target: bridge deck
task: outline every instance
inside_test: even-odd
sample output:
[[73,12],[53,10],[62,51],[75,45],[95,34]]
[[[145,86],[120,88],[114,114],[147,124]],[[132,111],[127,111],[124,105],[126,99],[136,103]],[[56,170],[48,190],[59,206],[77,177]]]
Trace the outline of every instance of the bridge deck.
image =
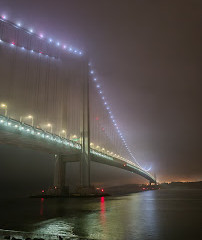
[[[80,144],[70,140],[40,129],[31,126],[27,124],[22,123],[16,120],[8,118],[4,116],[0,115],[0,144],[9,144],[14,145],[20,147],[24,147],[29,148],[34,150],[46,152],[50,154],[62,154],[65,161],[80,161],[81,157],[81,146]],[[116,167],[135,173],[143,177],[152,182],[156,182],[155,178],[149,173],[140,168],[134,164],[125,161],[111,156],[103,153],[91,148],[90,150],[91,154],[91,161],[100,163]]]

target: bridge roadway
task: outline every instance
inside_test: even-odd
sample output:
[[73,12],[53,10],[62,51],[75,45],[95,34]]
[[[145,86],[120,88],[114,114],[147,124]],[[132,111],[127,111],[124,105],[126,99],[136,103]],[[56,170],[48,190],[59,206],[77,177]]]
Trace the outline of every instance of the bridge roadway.
[[[10,118],[0,115],[0,144],[8,144],[15,145],[20,147],[24,147],[40,151],[44,151],[50,154],[62,155],[63,161],[70,162],[79,162],[81,158],[82,151],[81,144],[68,139],[63,138],[59,136],[43,130]],[[135,173],[143,177],[148,180],[152,183],[156,182],[155,178],[149,173],[145,171],[133,163],[127,160],[120,159],[116,157],[109,155],[97,150],[90,148],[91,158],[90,156],[91,161],[100,163],[116,167]]]

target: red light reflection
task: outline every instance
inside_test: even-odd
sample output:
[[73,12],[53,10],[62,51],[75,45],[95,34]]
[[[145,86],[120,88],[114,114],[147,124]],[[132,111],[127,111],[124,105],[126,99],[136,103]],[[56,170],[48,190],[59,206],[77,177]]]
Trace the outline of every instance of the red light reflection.
[[106,222],[106,217],[105,212],[106,214],[105,203],[105,198],[103,197],[101,197],[100,208],[101,210],[100,215],[101,223],[103,226]]
[[43,208],[44,198],[41,198],[40,207],[40,215],[43,216]]

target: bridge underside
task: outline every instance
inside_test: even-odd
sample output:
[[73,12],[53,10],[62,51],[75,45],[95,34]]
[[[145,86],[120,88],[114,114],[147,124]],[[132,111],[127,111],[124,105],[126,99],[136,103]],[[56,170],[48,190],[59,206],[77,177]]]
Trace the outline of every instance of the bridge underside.
[[[25,133],[22,133],[14,129],[6,129],[6,132],[4,126],[0,126],[0,144],[8,144],[13,145],[19,147],[27,148],[38,151],[46,152],[50,154],[56,155],[56,160],[57,162],[58,156],[62,156],[62,162],[80,162],[82,158],[82,149],[77,149],[73,147],[67,146],[61,146],[61,144],[49,141],[48,139],[41,139],[37,136],[31,136]],[[131,166],[116,158],[109,159],[93,154],[90,155],[90,160],[96,162],[123,169],[124,170],[132,172],[141,176],[153,183],[157,182],[150,174],[132,166]],[[57,167],[58,171],[63,171],[61,167],[61,162]],[[64,182],[64,180],[59,179],[56,183]],[[60,173],[62,179],[64,174]]]

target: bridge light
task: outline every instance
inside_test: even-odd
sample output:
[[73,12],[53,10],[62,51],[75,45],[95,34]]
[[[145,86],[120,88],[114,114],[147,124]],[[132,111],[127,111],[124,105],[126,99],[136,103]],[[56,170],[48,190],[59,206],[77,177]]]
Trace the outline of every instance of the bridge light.
[[53,41],[50,37],[49,40],[50,43]]
[[48,123],[46,126],[50,128],[50,132],[52,133],[52,124]]
[[63,48],[66,49],[67,47],[68,46],[64,45]]
[[97,78],[94,78],[94,81],[97,81]]
[[57,42],[57,46],[60,46],[60,42]]
[[39,38],[44,38],[44,35],[42,34],[38,35],[41,37]]
[[7,115],[7,105],[5,103],[1,103],[0,107],[3,109],[4,109],[5,113],[4,113],[6,117]]
[[18,27],[21,27],[21,23],[19,21],[17,24]]
[[100,85],[96,85],[97,88],[100,88]]
[[28,115],[27,118],[30,119],[31,119],[31,124],[33,127],[34,123],[34,119],[32,115]]
[[60,138],[62,135],[66,138],[67,137],[66,132],[64,129],[59,133]]
[[33,33],[33,29],[29,29],[29,32],[32,33]]
[[32,115],[30,115],[23,117],[24,116],[20,116],[20,122],[22,122],[23,118],[31,119],[31,126],[35,125],[34,124],[34,119]]
[[2,17],[4,20],[8,18],[6,17],[8,16],[4,15]]

